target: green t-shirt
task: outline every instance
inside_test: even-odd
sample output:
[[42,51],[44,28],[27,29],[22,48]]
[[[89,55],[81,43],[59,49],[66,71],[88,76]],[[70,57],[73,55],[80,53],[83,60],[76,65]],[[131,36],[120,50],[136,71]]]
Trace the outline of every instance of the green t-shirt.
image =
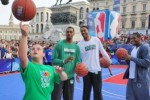
[[51,94],[54,88],[54,82],[58,83],[60,82],[60,78],[58,73],[57,75],[55,72],[55,68],[51,66],[41,64],[37,64],[32,62],[28,62],[28,64],[25,70],[23,71],[21,67],[21,75],[23,80],[25,84],[25,94],[23,100],[51,100]]
[[[75,68],[76,64],[77,64],[79,63],[81,59],[80,58],[80,50],[78,45],[74,43],[67,43],[66,40],[61,40],[63,41],[58,42],[55,47],[53,52],[52,59],[52,63],[55,65],[59,65],[59,66],[64,68],[64,70],[66,73],[68,77],[69,80],[71,78],[74,77],[75,72]],[[75,59],[70,62],[66,64],[64,64],[64,60],[68,58],[69,56],[73,56],[74,58]]]

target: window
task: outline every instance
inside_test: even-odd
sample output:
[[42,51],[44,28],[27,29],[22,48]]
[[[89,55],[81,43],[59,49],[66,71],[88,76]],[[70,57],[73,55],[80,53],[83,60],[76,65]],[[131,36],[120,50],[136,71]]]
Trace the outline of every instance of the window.
[[96,8],[93,8],[93,12],[95,9]]
[[125,27],[125,21],[122,21],[122,29],[126,28]]
[[135,21],[132,21],[131,24],[131,28],[134,29],[135,27]]
[[83,7],[81,7],[80,10],[79,18],[82,19],[83,19]]
[[108,5],[108,2],[106,2],[106,5]]
[[41,33],[43,33],[43,24],[41,24]]
[[146,11],[146,4],[143,4],[143,11]]
[[137,6],[132,6],[132,12],[135,13],[136,7]]
[[46,21],[48,22],[49,21],[48,17],[49,19],[49,15],[47,11],[46,15],[47,17]]
[[5,39],[7,39],[7,36],[5,34]]
[[14,39],[17,40],[17,36],[15,34]]
[[43,20],[44,16],[43,18],[43,12],[41,12],[41,22],[45,21]]
[[126,1],[127,0],[124,0],[124,4]]
[[89,8],[87,8],[86,10],[87,14],[89,12]]
[[39,22],[39,13],[37,13],[36,16],[36,21]]
[[36,28],[36,33],[40,32],[39,31],[39,25],[37,23]]
[[141,22],[141,27],[144,28],[145,28],[145,26],[146,22],[144,21]]
[[126,7],[123,7],[123,13],[126,13]]
[[96,9],[99,10],[99,8]]

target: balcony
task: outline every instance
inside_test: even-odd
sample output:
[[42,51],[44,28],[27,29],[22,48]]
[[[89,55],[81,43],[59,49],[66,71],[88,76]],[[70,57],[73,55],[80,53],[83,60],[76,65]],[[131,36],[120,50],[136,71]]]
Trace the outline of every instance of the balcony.
[[134,12],[129,13],[132,15],[130,16],[136,15],[138,13]]
[[142,10],[144,11],[141,11],[142,16],[143,14],[147,14],[146,10]]

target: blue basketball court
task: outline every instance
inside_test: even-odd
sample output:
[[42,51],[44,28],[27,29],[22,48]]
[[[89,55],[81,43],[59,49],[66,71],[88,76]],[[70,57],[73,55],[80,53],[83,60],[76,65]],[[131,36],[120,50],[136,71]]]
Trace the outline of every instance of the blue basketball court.
[[[126,85],[126,81],[122,80],[122,75],[124,74],[125,70],[126,69],[121,66],[117,67],[112,66],[114,67],[110,68],[112,69],[113,76],[110,76],[109,73],[108,69],[102,69],[103,87],[102,86],[103,99],[106,100],[125,100]],[[20,73],[15,73],[11,74],[6,74],[0,75],[0,100],[22,100],[24,93],[25,89],[23,81],[22,81]],[[82,100],[83,85],[82,78],[80,78],[81,83],[76,83],[75,81],[75,89],[74,96],[74,100]],[[93,100],[93,92],[91,92],[91,100]]]

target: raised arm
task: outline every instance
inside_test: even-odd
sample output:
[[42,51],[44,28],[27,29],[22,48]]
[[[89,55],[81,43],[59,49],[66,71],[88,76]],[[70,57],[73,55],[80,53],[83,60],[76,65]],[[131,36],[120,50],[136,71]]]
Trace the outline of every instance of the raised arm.
[[25,69],[28,63],[27,50],[28,50],[27,39],[29,31],[29,28],[27,26],[23,25],[22,26],[22,22],[20,22],[20,27],[22,35],[20,39],[19,50],[18,54],[19,52],[19,57],[22,69]]

